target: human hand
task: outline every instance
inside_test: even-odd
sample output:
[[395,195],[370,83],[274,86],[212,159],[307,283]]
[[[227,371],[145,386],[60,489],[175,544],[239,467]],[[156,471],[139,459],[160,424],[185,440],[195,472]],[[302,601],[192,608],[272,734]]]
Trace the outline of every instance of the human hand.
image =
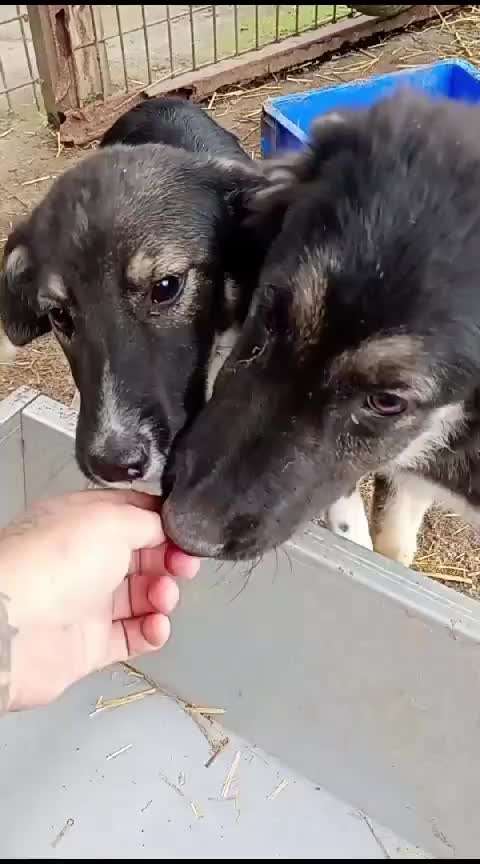
[[[0,595],[4,595],[3,610],[7,612],[9,625],[18,631],[12,641],[8,706],[12,710],[50,702],[75,681],[104,666],[162,647],[170,635],[169,616],[177,604],[180,595],[174,577],[190,579],[198,572],[199,562],[166,544],[158,508],[158,499],[134,491],[83,491],[44,502],[0,533]],[[0,709],[2,688],[2,603],[0,599]]]

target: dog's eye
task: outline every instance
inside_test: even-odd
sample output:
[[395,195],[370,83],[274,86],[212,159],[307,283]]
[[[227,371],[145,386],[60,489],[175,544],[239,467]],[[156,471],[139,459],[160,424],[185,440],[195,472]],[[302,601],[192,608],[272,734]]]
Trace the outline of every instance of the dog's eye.
[[408,405],[407,400],[397,395],[386,392],[381,392],[376,394],[367,396],[366,401],[366,407],[371,411],[380,416],[392,416],[400,414],[404,412]]
[[178,297],[182,290],[183,286],[182,280],[177,276],[171,275],[167,275],[155,283],[152,287],[151,291],[152,313],[155,314],[156,308],[167,303],[170,303]]
[[68,311],[60,307],[54,307],[49,312],[49,317],[52,325],[55,329],[68,338],[71,338],[74,329],[72,317]]

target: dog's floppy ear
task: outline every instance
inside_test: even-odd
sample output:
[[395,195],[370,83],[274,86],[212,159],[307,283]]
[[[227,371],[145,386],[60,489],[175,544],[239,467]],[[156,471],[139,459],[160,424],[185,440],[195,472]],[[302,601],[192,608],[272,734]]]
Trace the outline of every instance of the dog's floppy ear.
[[[262,232],[251,228],[249,224],[250,200],[254,194],[269,184],[262,171],[260,162],[246,159],[231,160],[217,157],[210,161],[216,193],[220,192],[223,198],[224,206],[217,235],[218,251],[218,261],[222,263],[223,268],[235,281],[245,285],[254,282],[268,248],[268,242]],[[248,292],[243,292],[243,298],[248,303]]]
[[252,196],[257,192],[265,188],[268,184],[268,180],[264,175],[260,162],[247,160],[232,160],[219,157],[212,160],[220,175],[226,204],[231,215],[242,222],[249,209],[249,203]]
[[41,313],[38,303],[36,279],[27,234],[27,225],[17,226],[8,239],[5,247],[0,278],[0,321],[4,331],[10,342],[16,346],[22,346],[51,330],[48,316]]
[[270,218],[258,218],[258,208],[257,203],[264,200],[263,195],[268,196],[270,190],[273,186],[271,177],[266,163],[259,161],[239,161],[220,159],[215,159],[215,164],[221,175],[226,203],[238,233],[241,234],[244,244],[256,249],[260,254],[264,254],[277,232],[277,226],[273,217],[273,203],[269,214]]
[[321,116],[314,121],[310,129],[308,144],[302,150],[287,154],[273,157],[261,163],[265,185],[254,190],[248,201],[248,206],[252,219],[260,225],[265,220],[274,225],[278,231],[288,208],[301,192],[302,185],[319,179],[329,160],[339,155],[342,151],[356,149],[361,136],[361,128],[352,114],[332,112]]

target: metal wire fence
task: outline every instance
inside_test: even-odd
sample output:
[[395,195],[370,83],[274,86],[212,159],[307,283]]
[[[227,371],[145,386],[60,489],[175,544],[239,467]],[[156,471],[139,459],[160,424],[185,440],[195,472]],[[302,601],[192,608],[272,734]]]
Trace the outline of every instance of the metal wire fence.
[[38,73],[26,5],[5,5],[0,8],[0,113],[13,113],[25,106],[33,107],[40,110],[42,106],[42,100]]
[[[233,58],[267,45],[335,21],[351,13],[349,6],[329,5],[229,5],[119,6],[100,6],[102,33],[97,35],[98,43],[105,52],[109,78],[104,84],[112,89],[128,91],[131,87],[177,77],[184,72],[198,70],[228,58]],[[84,43],[78,47],[83,50],[94,46]]]
[[[186,72],[194,72],[229,58],[234,58],[287,38],[340,20],[353,13],[348,5],[83,5],[48,7],[60,15],[65,33],[60,49],[69,55],[69,70],[74,79],[75,102],[80,105],[97,98],[107,99],[112,95],[131,92],[144,85],[175,78]],[[27,6],[3,6],[0,11],[0,111],[16,111],[27,104],[41,108],[41,92],[34,45],[30,28]]]

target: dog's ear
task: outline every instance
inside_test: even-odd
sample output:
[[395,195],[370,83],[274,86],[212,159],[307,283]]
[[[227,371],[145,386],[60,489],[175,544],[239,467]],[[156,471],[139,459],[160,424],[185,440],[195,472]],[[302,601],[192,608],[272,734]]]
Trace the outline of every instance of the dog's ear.
[[281,221],[277,225],[273,213],[278,211],[278,206],[269,208],[269,218],[258,218],[259,202],[264,200],[263,195],[267,196],[273,185],[271,177],[266,163],[261,161],[240,161],[215,159],[216,167],[220,171],[225,200],[230,215],[237,235],[237,239],[241,239],[243,246],[256,254],[256,258],[263,256],[281,226]]
[[37,286],[31,253],[28,241],[28,222],[16,228],[9,237],[5,247],[0,278],[0,321],[9,340],[14,346],[22,346],[51,330],[48,316],[40,311],[37,294]]
[[[223,199],[223,205],[218,212],[219,222],[216,237],[217,246],[215,259],[232,280],[232,284],[253,285],[255,281],[264,258],[268,245],[259,231],[252,231],[248,225],[249,203],[255,192],[265,187],[268,182],[261,171],[260,163],[250,160],[217,158],[210,159],[208,176],[214,187],[215,193]],[[242,300],[238,299],[240,309],[236,312],[239,318],[246,316],[246,305],[243,310],[243,304],[248,304],[249,296],[247,289],[241,293]]]
[[252,219],[259,225],[266,221],[275,227],[276,231],[280,230],[286,211],[302,192],[303,185],[321,179],[323,172],[327,170],[327,163],[343,151],[357,149],[361,134],[361,124],[357,122],[353,114],[332,112],[317,118],[311,126],[307,145],[300,151],[273,157],[260,164],[265,184],[253,190],[248,201],[248,207]]
[[264,175],[260,162],[247,160],[231,160],[223,158],[214,158],[213,163],[220,178],[221,186],[223,188],[224,198],[229,212],[238,222],[242,222],[249,209],[251,197],[268,185],[268,180]]

